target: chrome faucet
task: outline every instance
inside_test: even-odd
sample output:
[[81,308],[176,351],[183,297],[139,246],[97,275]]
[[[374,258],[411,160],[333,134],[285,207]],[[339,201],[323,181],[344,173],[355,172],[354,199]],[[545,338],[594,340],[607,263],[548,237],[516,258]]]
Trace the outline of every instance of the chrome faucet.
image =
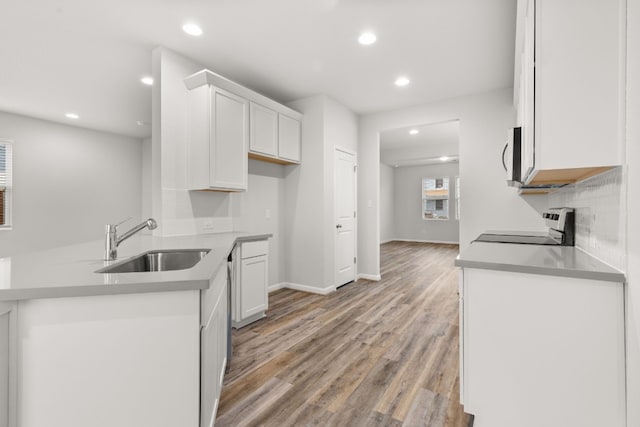
[[117,246],[136,233],[146,228],[150,230],[157,228],[157,222],[152,218],[150,218],[137,225],[125,233],[119,238],[117,234],[117,227],[128,220],[129,218],[122,222],[117,224],[107,224],[105,227],[105,260],[112,261],[117,259]]

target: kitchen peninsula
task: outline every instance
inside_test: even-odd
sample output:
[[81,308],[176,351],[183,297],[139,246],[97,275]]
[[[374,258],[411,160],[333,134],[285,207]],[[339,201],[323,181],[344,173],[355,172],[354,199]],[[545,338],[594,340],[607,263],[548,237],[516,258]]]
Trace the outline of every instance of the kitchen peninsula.
[[157,272],[104,274],[95,272],[115,262],[103,261],[103,241],[98,241],[0,259],[0,368],[7,367],[8,377],[0,376],[7,385],[8,396],[0,395],[0,412],[6,407],[10,422],[23,427],[44,425],[141,426],[189,426],[208,425],[215,417],[226,362],[228,314],[227,259],[235,245],[270,238],[270,234],[224,233],[194,236],[166,237],[135,236],[119,247],[120,260],[151,250],[205,249],[210,252],[190,269]]

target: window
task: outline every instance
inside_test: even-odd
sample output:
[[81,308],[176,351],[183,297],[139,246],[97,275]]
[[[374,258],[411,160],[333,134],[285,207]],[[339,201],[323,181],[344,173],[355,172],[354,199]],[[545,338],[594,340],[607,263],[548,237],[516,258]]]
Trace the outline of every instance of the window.
[[10,141],[0,140],[0,229],[5,228],[10,228],[11,224],[11,197],[12,175],[12,146]]
[[449,220],[449,177],[444,177],[442,178],[422,178],[422,218],[425,220]]

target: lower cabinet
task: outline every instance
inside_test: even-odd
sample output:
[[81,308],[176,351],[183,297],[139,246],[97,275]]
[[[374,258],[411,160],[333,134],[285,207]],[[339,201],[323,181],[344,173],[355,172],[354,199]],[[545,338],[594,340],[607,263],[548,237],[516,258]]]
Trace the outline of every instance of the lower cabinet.
[[[210,427],[214,425],[227,361],[228,305],[227,271],[223,266],[206,289],[165,292],[25,300],[12,304],[0,302],[0,427],[17,427],[16,418],[20,421],[20,427],[58,426],[127,427]],[[21,359],[16,364],[16,346]]]
[[226,283],[218,294],[213,308],[209,316],[202,319],[204,324],[201,331],[201,342],[200,375],[201,381],[200,410],[200,427],[210,427],[214,425],[227,361],[227,315],[228,299]]
[[5,302],[0,302],[0,427],[16,427],[16,419],[15,408],[16,402],[15,375],[15,353],[16,349],[15,338],[15,315],[14,304]]
[[241,243],[234,251],[232,304],[233,326],[239,328],[265,317],[265,313],[268,307],[268,296],[267,292],[268,280],[268,240]]
[[593,427],[625,427],[624,289],[622,283],[468,268],[464,268],[461,277],[461,395],[465,411],[475,415],[474,427],[561,427],[570,426]]

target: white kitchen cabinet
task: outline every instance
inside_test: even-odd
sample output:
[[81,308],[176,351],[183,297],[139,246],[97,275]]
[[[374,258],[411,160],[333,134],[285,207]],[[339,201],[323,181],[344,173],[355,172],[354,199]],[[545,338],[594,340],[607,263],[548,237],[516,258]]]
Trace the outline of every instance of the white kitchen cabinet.
[[300,145],[301,141],[300,136],[300,121],[296,119],[251,102],[250,139],[250,145],[249,158],[283,164],[296,164],[300,162]]
[[[201,111],[203,104],[207,108],[206,95],[198,93],[210,87],[221,93],[232,94],[236,97],[236,101],[243,100],[248,103],[248,113],[247,135],[245,139],[245,163],[247,157],[258,160],[281,164],[298,164],[300,160],[301,126],[302,115],[288,107],[236,83],[224,77],[205,69],[185,78],[185,85],[190,92],[196,111]],[[230,185],[223,179],[215,180],[212,175],[213,182],[210,187],[204,187],[207,183],[204,173],[189,171],[194,177],[189,189],[218,189],[232,191],[246,188],[246,183],[239,185],[239,175],[243,170],[246,181],[247,171],[246,163],[242,168],[233,168],[237,159],[235,149],[232,153],[224,153],[220,161],[224,163],[224,158],[231,158],[233,163],[225,164],[229,169],[222,168],[223,178],[232,171],[236,171],[238,175],[231,174]],[[198,116],[207,118],[207,114],[196,114],[196,118],[192,119],[191,132],[199,142],[190,151],[191,165],[199,165],[198,170],[208,170],[205,161],[207,157],[203,154],[207,148],[206,143],[209,123],[205,119],[199,120]],[[239,108],[231,104],[229,108],[232,121],[227,127],[232,127],[223,133],[233,135],[233,139],[242,139],[233,123],[239,124]],[[216,131],[215,123],[221,122],[211,121],[212,134]],[[231,139],[225,138],[225,146]]]
[[16,358],[15,307],[14,303],[0,302],[0,427],[16,427]]
[[275,157],[278,153],[278,112],[251,101],[250,106],[250,152]]
[[[226,270],[218,274],[212,287],[206,291],[212,293],[214,302],[209,315],[202,318],[203,324],[201,333],[200,382],[201,391],[200,398],[200,427],[209,427],[213,425],[215,420],[227,361],[227,318],[228,296],[226,282]],[[207,312],[206,308],[203,313]]]
[[20,358],[18,365],[18,417],[21,427],[59,426],[126,427],[152,426],[157,427],[198,426],[200,409],[200,290],[19,300],[17,326]]
[[211,85],[204,85],[189,90],[190,105],[189,113],[188,160],[188,185],[190,190],[242,191],[247,189],[248,169],[247,155],[249,127],[249,101],[230,92]]
[[518,113],[523,129],[523,175],[527,185],[567,183],[579,181],[622,164],[623,155],[624,75],[619,71],[624,68],[625,0],[591,0],[587,8],[583,3],[573,0],[520,0],[519,6],[527,12],[519,24],[523,42],[515,59],[522,62],[521,75],[516,77],[520,85],[519,96],[525,97],[517,103],[523,110]]
[[[20,383],[17,408],[21,427],[37,427],[45,425],[112,426],[189,426],[211,427],[215,421],[227,360],[228,292],[226,268],[222,268],[205,290],[29,300],[19,301],[19,317],[16,329],[21,351],[19,368]],[[0,426],[4,427],[2,415],[6,414],[5,378],[7,329],[6,317],[2,309],[7,305],[0,302],[0,385]],[[9,407],[17,401],[9,395]]]
[[462,339],[461,390],[465,411],[475,415],[474,427],[559,427],[570,426],[593,427],[625,427],[624,289],[622,283],[471,268],[464,268],[462,273],[461,314]]
[[279,136],[278,155],[280,158],[295,162],[300,162],[301,127],[299,121],[295,119],[279,113]]
[[267,292],[268,280],[268,240],[244,242],[234,251],[234,271],[233,296],[232,301],[233,305],[232,314],[234,327],[239,328],[265,317],[265,313],[268,307],[268,296]]

